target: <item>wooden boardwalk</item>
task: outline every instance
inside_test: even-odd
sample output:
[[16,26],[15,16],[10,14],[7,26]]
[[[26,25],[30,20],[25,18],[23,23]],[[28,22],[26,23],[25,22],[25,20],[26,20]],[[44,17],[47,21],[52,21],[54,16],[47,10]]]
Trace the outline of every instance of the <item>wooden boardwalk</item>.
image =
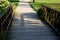
[[36,12],[30,7],[29,3],[26,3],[20,2],[17,8],[17,12],[19,12],[14,16],[11,27],[8,35],[7,40],[59,40],[59,39],[52,30],[47,24],[38,19]]

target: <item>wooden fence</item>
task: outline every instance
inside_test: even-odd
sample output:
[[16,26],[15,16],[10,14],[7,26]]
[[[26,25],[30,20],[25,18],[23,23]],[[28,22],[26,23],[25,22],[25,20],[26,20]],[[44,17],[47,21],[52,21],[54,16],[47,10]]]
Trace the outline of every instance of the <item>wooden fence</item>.
[[11,3],[4,12],[0,13],[0,33],[3,33],[1,35],[5,33],[6,30],[8,30],[11,23],[13,14],[12,15],[13,11],[13,5]]
[[60,33],[60,12],[57,11],[48,7],[44,5],[41,5],[41,9],[43,12],[42,11],[43,15],[41,16],[43,16],[45,21],[50,24],[55,31],[59,33]]

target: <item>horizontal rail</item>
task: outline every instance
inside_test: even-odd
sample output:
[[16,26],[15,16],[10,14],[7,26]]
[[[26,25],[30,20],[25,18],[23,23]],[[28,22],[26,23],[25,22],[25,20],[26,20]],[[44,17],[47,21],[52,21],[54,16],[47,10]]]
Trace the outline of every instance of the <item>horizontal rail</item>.
[[[7,31],[10,27],[11,21],[12,21],[13,13],[13,4],[10,4],[6,9],[4,12],[0,13],[0,32],[4,34],[6,30]],[[2,34],[1,33],[1,35],[2,35]]]
[[[43,17],[44,20],[51,25],[54,30],[58,33],[60,33],[60,12],[57,11],[48,7],[44,5],[41,5],[41,7],[38,12],[38,15]],[[43,15],[40,15],[41,14]]]

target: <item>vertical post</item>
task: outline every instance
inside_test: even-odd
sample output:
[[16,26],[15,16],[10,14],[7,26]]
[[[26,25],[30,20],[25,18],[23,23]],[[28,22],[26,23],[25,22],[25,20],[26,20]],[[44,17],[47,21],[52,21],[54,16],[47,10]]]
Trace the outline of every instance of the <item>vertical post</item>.
[[15,5],[13,4],[11,4],[12,16],[13,18],[14,14],[13,11],[14,13],[13,9],[14,10],[13,6]]

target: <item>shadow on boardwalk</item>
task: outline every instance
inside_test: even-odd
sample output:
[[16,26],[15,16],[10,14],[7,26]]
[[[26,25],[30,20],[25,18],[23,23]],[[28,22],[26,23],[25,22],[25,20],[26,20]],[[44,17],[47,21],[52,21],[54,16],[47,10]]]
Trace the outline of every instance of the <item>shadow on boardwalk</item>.
[[7,37],[6,40],[60,40],[60,38],[57,36],[55,34],[49,26],[45,23],[38,19],[38,18],[37,14],[31,12],[29,13],[24,13],[15,15],[15,18],[14,16],[13,21],[10,29]]
[[50,25],[48,25],[44,22],[42,22],[42,21],[38,19],[38,17],[36,13],[31,7],[28,2],[27,4],[26,1],[24,2],[19,2],[19,4],[16,11],[18,12],[14,17],[12,23],[12,24],[7,37],[6,39],[9,40],[60,40],[58,36],[56,35],[55,34],[49,26]]

